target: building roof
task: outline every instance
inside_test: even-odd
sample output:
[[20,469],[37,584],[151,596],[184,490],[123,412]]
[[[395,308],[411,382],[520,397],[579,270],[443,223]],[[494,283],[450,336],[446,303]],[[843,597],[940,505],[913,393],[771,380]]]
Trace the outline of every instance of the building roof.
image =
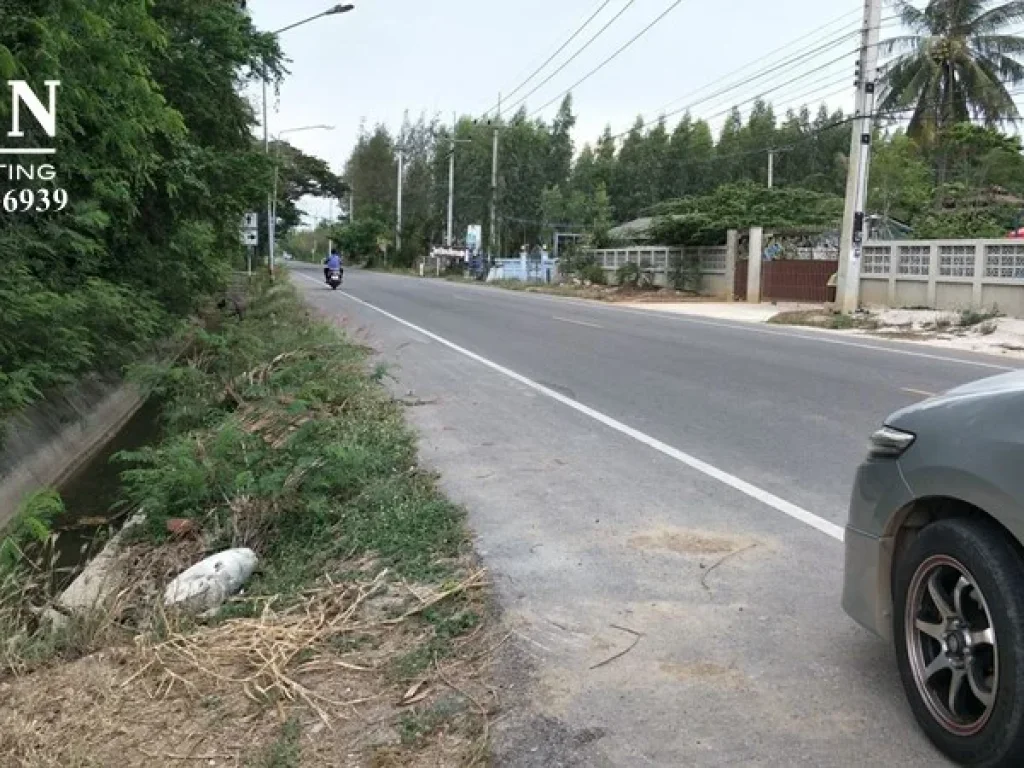
[[609,230],[609,236],[617,240],[646,240],[650,238],[650,231],[655,218],[651,217],[643,217],[619,225]]

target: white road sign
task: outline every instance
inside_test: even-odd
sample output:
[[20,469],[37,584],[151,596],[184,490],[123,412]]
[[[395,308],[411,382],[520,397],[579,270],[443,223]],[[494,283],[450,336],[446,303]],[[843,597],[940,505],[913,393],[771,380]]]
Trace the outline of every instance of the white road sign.
[[241,231],[241,240],[243,245],[257,247],[259,243],[259,218],[258,213],[250,212],[244,214]]

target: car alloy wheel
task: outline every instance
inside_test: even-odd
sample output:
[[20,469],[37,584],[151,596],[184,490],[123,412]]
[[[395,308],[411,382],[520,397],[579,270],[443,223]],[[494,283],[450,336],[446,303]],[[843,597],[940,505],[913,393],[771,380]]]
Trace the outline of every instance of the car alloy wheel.
[[915,683],[922,698],[936,721],[951,734],[962,737],[975,735],[984,728],[992,714],[999,683],[998,647],[992,616],[985,598],[975,579],[964,565],[948,555],[937,554],[930,557],[919,565],[910,584],[904,624],[906,646]]

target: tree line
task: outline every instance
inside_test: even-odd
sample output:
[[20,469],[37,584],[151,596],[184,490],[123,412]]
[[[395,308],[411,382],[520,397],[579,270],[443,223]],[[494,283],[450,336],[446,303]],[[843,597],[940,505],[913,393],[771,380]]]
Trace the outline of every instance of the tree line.
[[[851,125],[841,110],[802,107],[777,118],[771,104],[759,99],[745,117],[734,108],[716,136],[706,121],[685,114],[671,129],[664,119],[648,125],[639,117],[629,131],[617,137],[608,127],[596,141],[577,150],[570,135],[576,119],[568,96],[553,121],[530,120],[523,111],[498,125],[463,117],[452,126],[424,118],[406,122],[396,134],[381,124],[362,132],[342,174],[354,193],[355,217],[351,227],[340,227],[334,235],[353,252],[379,252],[393,242],[396,208],[398,151],[404,154],[402,251],[391,256],[405,265],[445,239],[448,191],[448,157],[455,137],[454,232],[460,240],[470,224],[481,224],[488,244],[493,130],[499,129],[498,240],[501,253],[515,253],[521,245],[549,242],[554,231],[584,233],[600,245],[613,223],[701,208],[718,210],[723,188],[742,201],[751,199],[740,187],[763,189],[761,197],[786,203],[750,206],[748,217],[730,216],[709,224],[714,231],[730,225],[798,226],[822,225],[821,210],[841,211],[835,203],[845,192]],[[927,141],[878,120],[870,182],[870,210],[905,223],[922,236],[999,236],[1016,223],[1024,182],[1019,140],[995,128],[962,121],[946,125]],[[753,220],[766,209],[788,214],[781,220]],[[774,192],[768,191],[769,154],[772,158]],[[786,197],[786,188],[804,190],[810,195]],[[808,201],[807,206],[785,207],[795,199]]]

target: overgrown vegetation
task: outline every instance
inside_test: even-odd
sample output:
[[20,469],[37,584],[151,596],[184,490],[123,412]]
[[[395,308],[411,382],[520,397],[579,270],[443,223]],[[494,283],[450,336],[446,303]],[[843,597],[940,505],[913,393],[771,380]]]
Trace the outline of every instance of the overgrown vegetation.
[[[9,695],[22,702],[0,715],[0,750],[16,756],[43,742],[62,755],[53,739],[87,717],[106,738],[76,746],[100,764],[144,765],[152,737],[106,712],[133,710],[155,690],[221,710],[216,722],[257,724],[261,735],[238,754],[259,765],[332,764],[364,727],[352,707],[372,707],[381,734],[357,750],[370,757],[383,746],[402,742],[402,712],[428,723],[397,752],[442,749],[430,736],[443,725],[450,764],[468,764],[484,754],[487,710],[471,702],[487,700],[479,682],[485,614],[482,575],[472,562],[461,511],[441,495],[432,476],[418,468],[414,437],[404,423],[403,414],[381,384],[384,370],[368,371],[366,352],[311,316],[290,285],[260,282],[240,313],[206,307],[199,323],[183,331],[184,354],[173,364],[146,367],[138,374],[167,402],[162,442],[133,454],[124,478],[126,501],[145,508],[145,525],[132,531],[117,562],[124,578],[95,609],[52,624],[44,618],[53,595],[42,563],[17,553],[48,537],[46,522],[60,508],[53,494],[41,495],[28,507],[0,553],[15,552],[0,599],[1,678],[15,671],[26,680]],[[161,595],[168,580],[208,553],[242,545],[256,550],[261,566],[241,596],[228,603],[215,617],[198,620],[163,608]],[[93,684],[68,679],[110,662],[114,693],[79,707],[66,702],[61,710],[67,726],[35,732],[31,714],[40,691],[93,690]],[[157,738],[170,747],[196,729],[210,743],[227,738],[199,707],[194,715],[166,721]],[[429,715],[446,696],[461,702],[441,721]],[[304,737],[319,720],[335,729],[331,740]],[[168,520],[189,519],[192,534],[169,535]],[[112,650],[101,658],[88,655],[101,648]],[[282,731],[282,707],[291,715]]]
[[[55,147],[56,180],[26,185],[0,173],[0,193],[31,188],[66,191],[70,202],[65,210],[0,215],[0,420],[88,371],[116,372],[148,352],[206,297],[222,288],[233,264],[241,263],[237,225],[244,210],[263,210],[277,164],[281,231],[298,220],[292,201],[304,194],[341,191],[341,183],[322,162],[278,142],[269,157],[253,138],[254,112],[242,89],[266,72],[273,81],[283,73],[275,37],[255,30],[241,4],[232,0],[163,0],[155,4],[129,0],[67,0],[57,3],[0,0],[0,82],[23,78],[43,97],[47,80],[59,80],[56,141],[50,139],[23,108],[21,147]],[[11,125],[11,98],[0,99],[0,125]]]

